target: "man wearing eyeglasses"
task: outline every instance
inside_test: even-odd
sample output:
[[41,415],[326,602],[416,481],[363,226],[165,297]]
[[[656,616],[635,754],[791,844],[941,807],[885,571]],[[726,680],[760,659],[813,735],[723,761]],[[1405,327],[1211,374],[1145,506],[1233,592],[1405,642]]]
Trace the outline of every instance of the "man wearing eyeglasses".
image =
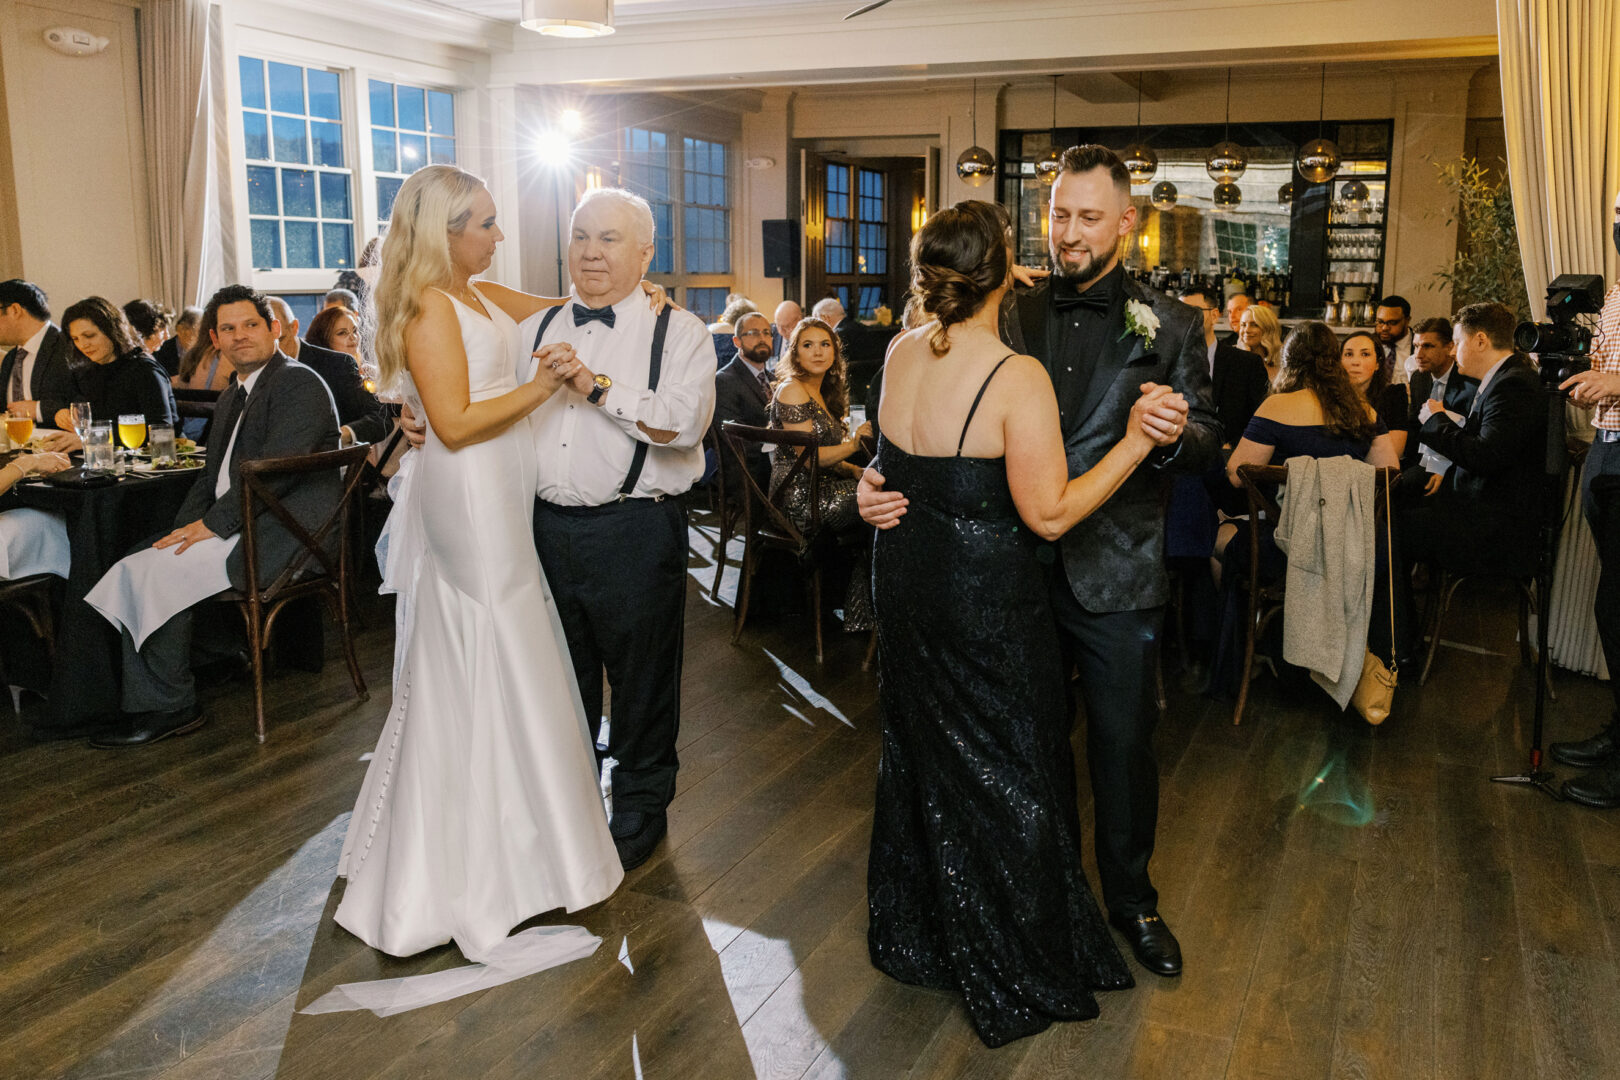
[[[761,313],[751,312],[736,320],[733,342],[737,351],[731,361],[721,368],[716,377],[716,402],[713,424],[716,434],[724,422],[733,421],[752,426],[762,427],[768,425],[766,409],[771,396],[769,363],[772,353],[772,322]],[[747,467],[763,489],[768,491],[771,469],[768,456],[755,445],[747,453]],[[737,481],[732,480],[736,466],[730,455],[722,448],[719,465],[725,471],[728,491],[738,491]]]

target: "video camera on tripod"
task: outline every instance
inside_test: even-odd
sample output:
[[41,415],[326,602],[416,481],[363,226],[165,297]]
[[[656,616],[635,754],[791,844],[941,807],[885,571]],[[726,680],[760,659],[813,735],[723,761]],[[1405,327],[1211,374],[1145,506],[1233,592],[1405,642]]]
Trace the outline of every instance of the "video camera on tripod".
[[1526,322],[1519,324],[1514,333],[1514,348],[1523,353],[1536,354],[1540,360],[1541,377],[1545,383],[1556,386],[1575,374],[1589,368],[1593,334],[1591,328],[1577,321],[1580,316],[1600,313],[1603,304],[1604,282],[1602,276],[1565,274],[1555,278],[1546,289],[1547,323]]

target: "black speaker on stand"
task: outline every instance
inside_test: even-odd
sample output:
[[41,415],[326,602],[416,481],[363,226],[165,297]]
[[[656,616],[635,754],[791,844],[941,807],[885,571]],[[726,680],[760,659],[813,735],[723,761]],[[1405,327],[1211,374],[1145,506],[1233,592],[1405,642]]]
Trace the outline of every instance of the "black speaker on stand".
[[798,273],[799,255],[799,234],[795,222],[790,219],[767,219],[762,222],[763,244],[763,272],[765,277],[784,279],[796,277]]

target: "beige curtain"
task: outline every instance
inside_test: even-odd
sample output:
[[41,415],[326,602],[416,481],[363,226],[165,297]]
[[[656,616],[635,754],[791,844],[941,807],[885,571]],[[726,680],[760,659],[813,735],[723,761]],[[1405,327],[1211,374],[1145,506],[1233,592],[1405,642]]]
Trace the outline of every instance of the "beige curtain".
[[1533,311],[1540,318],[1547,282],[1563,273],[1603,274],[1612,283],[1620,264],[1610,238],[1611,204],[1620,185],[1620,0],[1497,0],[1500,64],[1509,171],[1527,287]]
[[197,303],[218,273],[219,233],[216,204],[218,186],[212,151],[214,114],[210,82],[210,28],[210,0],[147,0],[140,12],[141,93],[150,207],[152,257],[156,297],[178,307]]

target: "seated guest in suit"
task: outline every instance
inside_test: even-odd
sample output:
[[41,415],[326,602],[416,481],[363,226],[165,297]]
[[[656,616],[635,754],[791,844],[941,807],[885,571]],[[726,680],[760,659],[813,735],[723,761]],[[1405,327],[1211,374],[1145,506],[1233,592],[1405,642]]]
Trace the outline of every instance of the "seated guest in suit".
[[717,321],[708,325],[714,343],[717,365],[725,365],[736,351],[733,342],[736,321],[742,314],[758,311],[757,307],[752,302],[738,294],[729,294],[725,308]]
[[304,338],[307,343],[328,351],[346,354],[359,362],[361,358],[359,343],[359,330],[358,321],[352,310],[337,305],[325,308],[314,317]]
[[1221,312],[1213,291],[1205,286],[1193,286],[1181,291],[1179,299],[1202,312],[1205,342],[1209,357],[1214,406],[1222,428],[1224,447],[1235,446],[1258,407],[1270,390],[1270,379],[1265,364],[1256,353],[1220,343],[1215,332]]
[[142,348],[155,357],[158,351],[171,335],[170,318],[159,305],[149,300],[137,299],[126,302],[121,311],[139,339]]
[[[1410,569],[1418,561],[1432,561],[1457,573],[1495,573],[1529,577],[1536,569],[1544,476],[1546,411],[1540,393],[1540,378],[1527,360],[1513,351],[1515,315],[1501,303],[1467,305],[1453,318],[1456,362],[1463,375],[1479,381],[1462,425],[1426,402],[1420,409],[1416,440],[1452,463],[1433,493],[1397,513],[1396,524],[1407,572],[1405,615],[1411,616]],[[1402,638],[1415,649],[1417,641],[1409,628]]]
[[[279,328],[264,297],[247,286],[233,285],[220,290],[208,303],[214,342],[233,367],[234,383],[220,399],[216,416],[219,446],[190,490],[171,533],[115,564],[85,598],[120,630],[123,654],[121,695],[125,729],[92,740],[100,748],[135,747],[196,729],[203,723],[190,668],[193,608],[224,589],[246,587],[245,556],[238,543],[243,522],[241,465],[249,460],[297,456],[336,449],[339,425],[329,389],[312,370],[282,354],[277,347]],[[312,529],[332,511],[341,495],[341,478],[336,470],[280,479],[275,486],[283,506],[307,529]],[[268,578],[279,572],[299,549],[299,542],[268,512],[256,519],[258,569]]]
[[[719,370],[716,377],[716,402],[712,426],[717,433],[724,422],[733,421],[756,427],[764,427],[767,423],[766,409],[771,397],[769,364],[772,326],[761,312],[750,312],[739,317],[736,325],[735,352],[731,361]],[[771,466],[767,455],[756,446],[749,445],[748,468],[763,492],[769,492]],[[742,495],[740,478],[732,480],[735,470],[734,456],[722,444],[720,464],[728,480],[727,490],[740,500]]]
[[[322,346],[311,339],[299,340],[299,321],[281,297],[269,297],[271,310],[280,327],[279,348],[283,354],[314,370],[325,381],[335,401],[340,422],[342,446],[347,446],[357,442],[379,443],[392,431],[392,421],[382,403],[366,388],[355,356]],[[312,329],[326,317],[328,326],[336,318],[351,318],[343,308],[326,308],[312,320]]]
[[774,310],[772,328],[772,358],[779,358],[783,353],[787,342],[791,339],[793,331],[804,315],[799,304],[791,300],[785,300]]
[[173,332],[154,353],[154,357],[170,376],[172,385],[179,372],[183,357],[196,341],[198,334],[197,329],[203,310],[197,307],[186,307],[175,321]]
[[[1320,322],[1307,322],[1295,328],[1281,348],[1281,370],[1273,393],[1261,404],[1227,462],[1227,477],[1234,487],[1242,486],[1237,470],[1244,465],[1282,464],[1296,456],[1327,458],[1349,455],[1380,468],[1396,466],[1398,459],[1387,430],[1361,392],[1353,384],[1340,358],[1340,345],[1331,328]],[[1240,596],[1228,586],[1223,595],[1224,611],[1212,674],[1212,689],[1231,694],[1237,691],[1243,641]],[[1246,520],[1225,522],[1218,529],[1214,570],[1217,582],[1237,580],[1236,568],[1247,563],[1251,523]],[[1268,578],[1282,574],[1284,559],[1266,524],[1260,537],[1261,573]]]
[[1243,308],[1239,323],[1238,347],[1258,356],[1263,362],[1270,380],[1275,381],[1281,367],[1282,334],[1280,321],[1273,309],[1262,305],[1250,305]]
[[1243,314],[1252,304],[1250,297],[1242,293],[1238,293],[1227,299],[1225,306],[1225,326],[1223,330],[1228,342],[1241,347],[1241,319]]
[[1364,331],[1351,334],[1342,342],[1341,361],[1353,385],[1374,409],[1390,434],[1397,458],[1404,453],[1408,439],[1408,399],[1406,385],[1393,382],[1388,356],[1373,335]]
[[[120,414],[144,414],[148,425],[176,425],[178,414],[167,374],[140,344],[122,312],[104,298],[92,296],[76,303],[63,312],[64,325],[78,353],[69,370],[68,402],[88,401],[95,419],[115,420]],[[64,429],[71,428],[71,414],[66,404],[56,413],[55,426]]]
[[[1407,386],[1408,406],[1407,429],[1414,432],[1422,425],[1418,415],[1426,401],[1432,399],[1440,401],[1444,409],[1464,416],[1468,413],[1478,383],[1461,373],[1456,366],[1452,324],[1448,319],[1440,317],[1425,320],[1415,325],[1413,333],[1413,370]],[[1403,456],[1403,467],[1419,464],[1418,443],[1411,439]]]
[[1375,311],[1375,330],[1381,350],[1389,359],[1392,383],[1406,384],[1416,367],[1414,358],[1415,344],[1410,326],[1411,305],[1403,296],[1391,295],[1379,301]]
[[0,349],[6,350],[0,365],[0,383],[8,409],[15,405],[32,405],[35,423],[49,427],[56,426],[56,415],[70,405],[70,365],[74,348],[67,335],[52,322],[46,294],[35,284],[19,279],[0,281]]

